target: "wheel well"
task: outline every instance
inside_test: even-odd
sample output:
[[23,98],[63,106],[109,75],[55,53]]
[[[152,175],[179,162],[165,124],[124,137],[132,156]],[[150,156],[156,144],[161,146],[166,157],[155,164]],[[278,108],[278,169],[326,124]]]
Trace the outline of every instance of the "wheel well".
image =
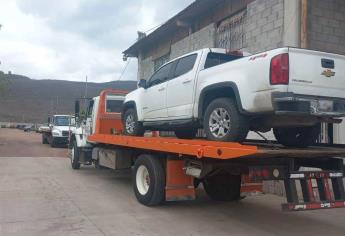
[[128,102],[124,104],[122,109],[121,118],[123,121],[123,116],[126,111],[131,108],[135,109],[136,111],[136,106],[135,102]]
[[[239,106],[239,100],[238,102],[237,96],[233,88],[229,86],[225,86],[227,87],[221,87],[210,89],[206,91],[203,93],[202,94],[199,106],[199,117],[201,121],[202,119],[207,107],[212,101],[218,98],[222,98],[224,97],[231,98],[235,99],[236,102]],[[241,106],[237,107],[241,110]]]

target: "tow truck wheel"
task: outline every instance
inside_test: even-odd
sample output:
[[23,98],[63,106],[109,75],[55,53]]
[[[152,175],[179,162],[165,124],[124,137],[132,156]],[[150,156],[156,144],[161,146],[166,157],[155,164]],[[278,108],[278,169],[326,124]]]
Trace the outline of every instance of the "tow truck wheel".
[[52,148],[56,147],[56,142],[52,136],[51,140],[50,145]]
[[314,145],[316,143],[321,131],[320,130],[320,125],[315,125],[317,126],[307,127],[300,127],[278,128],[274,128],[273,130],[275,137],[279,143],[285,146],[290,147],[305,147]]
[[143,127],[142,123],[138,122],[137,114],[135,110],[136,109],[131,108],[127,110],[126,110],[124,114],[123,119],[124,132],[126,135],[135,136],[143,136],[145,131]]
[[132,177],[134,190],[137,200],[144,205],[149,206],[153,206],[161,204],[165,198],[165,173],[163,167],[161,163],[158,159],[151,155],[141,155],[135,162]]
[[46,135],[42,135],[42,144],[48,144],[48,141],[46,137],[44,136]]
[[207,107],[204,116],[203,127],[206,135],[209,140],[220,141],[241,142],[245,139],[247,135],[249,130],[247,118],[240,113],[234,99],[228,98],[218,98],[211,102]]
[[234,175],[227,173],[220,173],[220,174],[209,176],[203,180],[203,186],[207,194],[212,200],[219,201],[231,201],[240,200],[241,177],[241,175]]
[[78,147],[77,146],[76,140],[75,142],[74,140],[71,152],[71,165],[73,169],[80,169],[79,156],[80,158],[80,151]]

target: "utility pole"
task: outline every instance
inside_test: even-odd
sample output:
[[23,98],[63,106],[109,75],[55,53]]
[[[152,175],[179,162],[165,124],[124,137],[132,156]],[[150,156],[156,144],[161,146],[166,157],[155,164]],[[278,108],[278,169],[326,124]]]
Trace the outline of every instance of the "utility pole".
[[86,99],[87,98],[87,94],[88,90],[87,92],[88,88],[88,76],[86,76],[85,90],[84,98]]

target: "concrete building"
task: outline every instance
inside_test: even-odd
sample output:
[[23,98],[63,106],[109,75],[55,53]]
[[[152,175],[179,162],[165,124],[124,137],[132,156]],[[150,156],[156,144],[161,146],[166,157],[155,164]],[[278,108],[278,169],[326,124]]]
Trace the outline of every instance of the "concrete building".
[[[138,79],[148,79],[154,71],[166,62],[191,51],[207,47],[219,47],[234,50],[239,49],[254,53],[284,46],[299,47],[341,54],[345,54],[345,0],[197,0],[148,35],[140,33],[138,40],[124,52],[125,57],[138,57]],[[322,140],[326,142],[330,141],[327,135],[333,133],[335,143],[345,143],[345,125],[335,125],[334,130],[324,127]]]

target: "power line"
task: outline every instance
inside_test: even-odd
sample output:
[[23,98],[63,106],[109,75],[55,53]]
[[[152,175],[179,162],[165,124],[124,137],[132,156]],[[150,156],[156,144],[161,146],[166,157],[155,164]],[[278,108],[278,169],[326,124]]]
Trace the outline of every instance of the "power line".
[[118,79],[118,81],[121,80],[121,79],[125,73],[128,67],[131,60],[131,58],[129,58],[121,73],[121,74]]

